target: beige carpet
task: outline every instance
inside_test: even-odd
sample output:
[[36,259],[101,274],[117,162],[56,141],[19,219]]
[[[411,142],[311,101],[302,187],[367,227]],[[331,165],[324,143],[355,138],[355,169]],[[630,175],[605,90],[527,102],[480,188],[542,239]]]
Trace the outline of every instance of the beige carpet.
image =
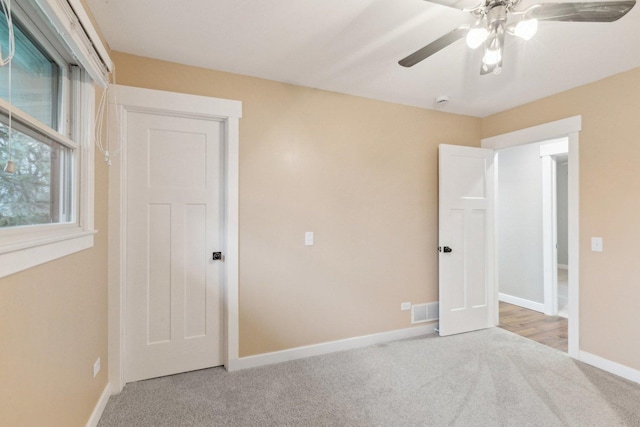
[[565,354],[498,328],[443,338],[433,335],[232,373],[216,368],[128,384],[120,395],[111,397],[99,426],[466,426],[640,426],[640,385],[633,383],[571,359]]

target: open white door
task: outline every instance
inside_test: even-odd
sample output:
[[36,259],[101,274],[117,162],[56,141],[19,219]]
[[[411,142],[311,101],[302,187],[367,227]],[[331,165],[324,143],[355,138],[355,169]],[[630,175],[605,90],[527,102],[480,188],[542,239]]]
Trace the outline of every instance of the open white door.
[[493,283],[494,241],[494,187],[493,150],[460,146],[439,145],[439,316],[439,334],[443,336],[471,331],[496,326],[496,315],[495,304],[497,299]]

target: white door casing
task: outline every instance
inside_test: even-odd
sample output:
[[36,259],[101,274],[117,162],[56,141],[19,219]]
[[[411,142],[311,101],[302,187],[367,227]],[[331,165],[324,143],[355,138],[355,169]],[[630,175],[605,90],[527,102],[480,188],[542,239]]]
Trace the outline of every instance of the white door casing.
[[[224,232],[220,251],[224,253],[224,262],[220,263],[223,313],[222,338],[222,361],[227,369],[231,369],[238,359],[238,201],[239,145],[239,120],[242,115],[242,102],[236,101],[115,85],[111,87],[110,100],[109,138],[113,164],[109,171],[109,336],[109,378],[112,393],[119,393],[125,385],[125,368],[127,361],[125,341],[127,334],[127,276],[128,272],[126,238],[128,230],[129,192],[127,175],[130,161],[127,157],[129,115],[141,113],[196,119],[217,123],[221,130],[223,150],[223,188],[219,198],[223,206],[222,217]],[[191,213],[197,215],[198,208],[193,208]]]
[[440,312],[439,333],[443,336],[492,327],[496,325],[495,307],[497,296],[493,279],[493,265],[494,261],[493,244],[494,200],[493,150],[469,147],[446,145],[439,145],[439,288]]
[[127,117],[128,199],[126,247],[127,251],[127,323],[125,381],[129,382],[222,365],[222,261],[213,260],[211,253],[221,251],[223,243],[221,190],[223,183],[223,136],[221,122],[193,118],[134,112],[130,112]]
[[579,133],[581,129],[581,116],[574,116],[552,122],[499,135],[481,140],[481,146],[495,150],[559,138],[568,138],[568,160],[569,164],[568,179],[568,260],[569,267],[568,276],[568,309],[569,313],[568,326],[568,355],[573,358],[580,359],[579,327],[580,323],[579,284],[579,261],[580,255],[579,228]]

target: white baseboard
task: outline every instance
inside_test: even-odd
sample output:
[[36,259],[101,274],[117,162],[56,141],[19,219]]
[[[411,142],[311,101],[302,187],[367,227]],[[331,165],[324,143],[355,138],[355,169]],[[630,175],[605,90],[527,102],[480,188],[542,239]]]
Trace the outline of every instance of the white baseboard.
[[109,399],[110,395],[111,387],[110,383],[107,383],[100,397],[97,402],[91,415],[85,427],[96,427],[101,417]]
[[515,305],[528,309],[543,313],[545,312],[544,308],[544,304],[505,294],[499,292],[499,301],[500,301]]
[[564,270],[568,270],[568,265],[564,264],[557,264],[557,268],[560,269]]
[[593,366],[621,377],[640,384],[640,371],[596,355],[583,351],[579,351],[579,360]]
[[227,367],[229,372],[250,368],[273,364],[346,350],[364,347],[371,345],[429,334],[434,333],[437,322],[425,325],[398,330],[340,340],[300,347],[269,353],[245,357],[234,360],[230,360]]

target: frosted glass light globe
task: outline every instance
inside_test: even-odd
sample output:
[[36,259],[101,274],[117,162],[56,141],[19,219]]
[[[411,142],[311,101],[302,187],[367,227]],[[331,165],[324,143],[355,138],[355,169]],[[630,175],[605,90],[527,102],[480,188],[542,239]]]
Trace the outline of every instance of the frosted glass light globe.
[[518,22],[514,30],[514,34],[519,37],[525,40],[529,40],[536,34],[538,26],[538,19],[528,19],[530,20],[525,20]]
[[497,64],[501,61],[502,57],[502,53],[500,49],[487,49],[485,52],[483,59],[483,63],[487,65],[493,65]]
[[466,38],[466,42],[469,48],[474,49],[478,48],[487,38],[490,32],[486,28],[482,26],[471,28],[467,34]]

